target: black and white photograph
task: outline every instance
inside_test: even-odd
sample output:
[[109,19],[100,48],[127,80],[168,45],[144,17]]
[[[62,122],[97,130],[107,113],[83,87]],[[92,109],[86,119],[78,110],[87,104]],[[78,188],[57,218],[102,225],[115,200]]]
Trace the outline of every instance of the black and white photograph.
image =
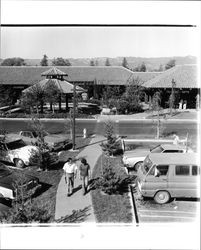
[[[47,14],[53,17],[47,21],[37,20],[37,13],[31,22],[22,21],[21,17],[9,21],[4,14],[12,3],[17,7],[17,1],[2,1],[2,20],[0,34],[1,41],[0,56],[0,236],[1,246],[5,248],[9,230],[13,235],[17,231],[49,229],[51,233],[44,236],[50,239],[54,237],[51,231],[58,232],[62,230],[70,232],[69,243],[64,248],[86,248],[86,243],[77,243],[84,238],[91,238],[85,233],[90,227],[90,234],[99,233],[106,228],[106,233],[98,240],[106,242],[112,232],[111,238],[121,237],[121,230],[128,233],[129,242],[124,245],[111,244],[112,248],[137,248],[162,249],[162,241],[164,248],[197,249],[199,239],[190,243],[186,238],[193,227],[196,232],[188,237],[195,239],[199,233],[200,211],[200,67],[200,27],[195,21],[173,22],[164,22],[154,23],[121,21],[126,14],[113,22],[107,22],[108,9],[105,21],[103,12],[101,19],[88,22],[81,20],[69,22],[56,22],[52,9],[42,7],[38,13],[45,9],[44,18]],[[153,230],[159,233],[159,242],[145,244],[143,234],[148,235],[147,241],[154,237],[157,241],[157,234],[148,234]],[[181,232],[179,243],[172,243],[167,231],[177,240],[176,233]],[[55,1],[35,1],[40,3],[52,5]],[[105,248],[106,243],[101,243],[96,248]],[[55,14],[61,21],[59,12],[55,8]],[[90,241],[89,247],[95,248],[95,244]],[[13,248],[12,240],[7,246]],[[57,1],[64,4],[72,1]],[[136,245],[134,235],[138,237]],[[86,14],[90,15],[90,7]],[[58,248],[54,243],[51,247]]]

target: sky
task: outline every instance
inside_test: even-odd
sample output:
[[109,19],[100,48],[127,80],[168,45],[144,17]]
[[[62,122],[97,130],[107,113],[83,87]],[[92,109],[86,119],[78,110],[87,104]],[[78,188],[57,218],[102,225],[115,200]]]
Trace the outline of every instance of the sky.
[[46,0],[34,1],[28,0],[24,1],[20,0],[1,0],[1,23],[4,24],[132,24],[164,24],[189,25],[198,26],[193,28],[169,27],[101,27],[14,27],[1,27],[1,41],[0,58],[17,57],[39,59],[45,54],[51,59],[55,57],[72,58],[117,57],[119,56],[150,57],[161,57],[184,56],[191,55],[196,56],[200,51],[200,9],[201,5],[199,1],[117,1],[50,1]]
[[58,57],[69,58],[79,58],[110,57],[127,56],[142,57],[161,57],[184,56],[191,55],[196,56],[198,52],[198,48],[197,29],[196,27],[152,27],[147,27],[1,27],[1,58],[20,57],[27,59],[40,59],[45,53],[50,58]]

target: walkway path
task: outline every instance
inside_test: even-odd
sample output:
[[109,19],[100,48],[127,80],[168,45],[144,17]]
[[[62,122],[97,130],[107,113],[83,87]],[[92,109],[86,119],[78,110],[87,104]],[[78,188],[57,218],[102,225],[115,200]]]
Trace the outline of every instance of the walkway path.
[[[58,186],[57,194],[56,197],[56,201],[55,218],[56,220],[64,216],[68,215],[72,215],[74,209],[75,210],[80,210],[78,214],[77,215],[77,219],[81,222],[95,222],[95,218],[93,210],[91,196],[90,192],[88,193],[84,196],[82,194],[81,186],[81,182],[77,177],[75,181],[75,186],[73,195],[69,197],[67,197],[67,187],[65,181],[64,175],[63,175]],[[85,157],[91,168],[91,173],[98,159],[102,152],[99,144],[104,140],[104,136],[97,136],[92,139],[90,143],[85,149],[80,152],[76,158]],[[80,161],[78,161],[77,163],[78,167],[80,165]]]

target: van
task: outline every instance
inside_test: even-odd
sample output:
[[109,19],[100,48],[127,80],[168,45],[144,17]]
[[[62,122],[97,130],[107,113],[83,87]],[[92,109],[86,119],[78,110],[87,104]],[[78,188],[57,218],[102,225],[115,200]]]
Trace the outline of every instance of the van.
[[138,188],[143,197],[153,197],[156,203],[163,204],[168,202],[172,198],[182,197],[191,198],[198,198],[200,195],[199,191],[200,189],[200,169],[199,158],[198,154],[194,153],[187,153],[183,154],[179,153],[171,153],[167,154],[156,153],[147,155],[137,173],[138,177],[137,178]]

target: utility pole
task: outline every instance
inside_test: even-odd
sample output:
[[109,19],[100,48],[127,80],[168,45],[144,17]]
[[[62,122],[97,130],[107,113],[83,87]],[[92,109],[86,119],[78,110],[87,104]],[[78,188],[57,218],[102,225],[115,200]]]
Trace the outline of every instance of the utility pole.
[[172,111],[174,104],[175,100],[175,96],[174,89],[176,87],[176,83],[174,79],[172,79],[172,88],[170,98],[170,114],[172,117]]
[[73,141],[73,150],[75,150],[75,119],[76,105],[76,84],[74,81],[73,94],[73,125],[72,123],[73,127],[72,129],[73,139],[72,137]]

